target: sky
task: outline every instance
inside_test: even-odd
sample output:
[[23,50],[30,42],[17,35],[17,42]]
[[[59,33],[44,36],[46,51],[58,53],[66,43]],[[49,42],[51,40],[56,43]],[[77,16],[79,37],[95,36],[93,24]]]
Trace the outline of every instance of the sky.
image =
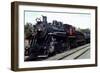
[[45,16],[47,16],[47,21],[52,23],[53,20],[55,20],[63,22],[65,24],[69,24],[75,26],[76,28],[87,29],[85,28],[90,28],[91,20],[91,14],[87,13],[79,13],[65,12],[51,12],[47,11],[49,12],[34,11],[25,11],[24,15],[25,13],[25,24],[28,23],[32,23],[34,26],[36,22],[36,20],[34,19],[39,18],[42,20],[42,15]]

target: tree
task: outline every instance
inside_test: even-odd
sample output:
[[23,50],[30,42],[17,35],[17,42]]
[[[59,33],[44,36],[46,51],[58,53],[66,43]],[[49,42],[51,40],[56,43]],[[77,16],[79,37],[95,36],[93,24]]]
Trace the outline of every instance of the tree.
[[26,25],[24,25],[24,32],[25,38],[26,38],[32,34],[33,30],[34,29],[32,24],[30,23],[26,23]]
[[88,28],[84,29],[78,28],[77,30],[83,33],[90,33],[90,29]]

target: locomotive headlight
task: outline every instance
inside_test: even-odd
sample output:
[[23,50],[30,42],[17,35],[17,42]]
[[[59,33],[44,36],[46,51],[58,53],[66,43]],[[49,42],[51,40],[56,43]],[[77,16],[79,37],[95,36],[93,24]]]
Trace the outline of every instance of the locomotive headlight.
[[36,30],[39,32],[42,30],[39,28]]

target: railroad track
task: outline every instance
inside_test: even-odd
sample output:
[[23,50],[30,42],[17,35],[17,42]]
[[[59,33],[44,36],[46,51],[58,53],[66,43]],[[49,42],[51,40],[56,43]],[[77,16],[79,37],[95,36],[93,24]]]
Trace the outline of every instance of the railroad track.
[[87,52],[90,48],[90,44],[86,44],[86,45],[81,46],[77,48],[75,48],[71,50],[69,50],[65,52],[60,54],[56,54],[55,56],[51,57],[50,57],[44,60],[68,60],[77,59],[82,55]]

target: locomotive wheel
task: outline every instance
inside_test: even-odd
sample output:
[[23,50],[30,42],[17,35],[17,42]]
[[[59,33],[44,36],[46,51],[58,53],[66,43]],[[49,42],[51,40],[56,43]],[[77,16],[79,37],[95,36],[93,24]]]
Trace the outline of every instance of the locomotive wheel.
[[50,46],[46,48],[44,52],[45,56],[48,57],[52,56],[56,53],[54,53],[54,48],[53,50]]
[[46,57],[49,57],[49,51],[47,50],[44,51]]
[[78,45],[76,41],[76,40],[71,44],[73,44],[72,48],[76,48]]
[[56,54],[55,49],[56,48],[53,49],[49,47],[48,53],[50,54],[48,55],[49,57],[55,55]]
[[70,50],[71,46],[70,48],[70,42],[66,42],[66,49],[64,50]]
[[74,39],[70,39],[70,49],[76,48],[78,45],[78,44],[75,38]]

